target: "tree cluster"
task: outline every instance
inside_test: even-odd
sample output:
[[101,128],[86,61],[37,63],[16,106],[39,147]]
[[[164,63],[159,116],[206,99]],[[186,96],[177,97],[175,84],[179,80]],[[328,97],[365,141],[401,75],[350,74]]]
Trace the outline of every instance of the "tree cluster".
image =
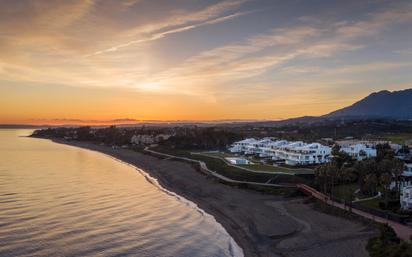
[[412,244],[402,241],[398,238],[392,228],[385,224],[379,225],[380,234],[379,236],[370,240],[367,245],[367,249],[371,257],[412,257]]
[[[353,161],[347,154],[340,152],[338,147],[334,147],[332,151],[332,161],[317,168],[315,172],[315,181],[320,190],[330,195],[336,185],[340,185],[358,183],[360,191],[363,195],[372,196],[376,195],[379,190],[383,190],[384,200],[384,207],[388,208],[389,201],[391,196],[390,187],[392,181],[395,181],[396,187],[394,194],[394,198],[399,201],[401,174],[404,168],[404,163],[396,158],[394,158],[394,154],[388,145],[377,145],[377,157],[368,159],[361,161]],[[345,199],[350,201],[353,199]]]

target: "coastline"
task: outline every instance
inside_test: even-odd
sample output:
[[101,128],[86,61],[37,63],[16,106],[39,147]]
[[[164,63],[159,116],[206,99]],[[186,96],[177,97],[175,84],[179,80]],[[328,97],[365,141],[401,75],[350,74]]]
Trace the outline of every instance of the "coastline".
[[242,249],[245,257],[254,256],[264,257],[279,256],[301,256],[330,256],[332,250],[335,257],[344,256],[355,256],[364,257],[369,256],[364,248],[368,239],[375,234],[361,224],[321,213],[314,210],[300,198],[291,199],[280,195],[270,195],[221,184],[215,179],[204,175],[197,171],[189,164],[178,161],[159,158],[125,149],[114,149],[88,142],[68,141],[57,139],[50,139],[56,143],[65,144],[99,152],[131,165],[153,177],[161,187],[196,204],[204,212],[213,216],[215,220],[219,223]]

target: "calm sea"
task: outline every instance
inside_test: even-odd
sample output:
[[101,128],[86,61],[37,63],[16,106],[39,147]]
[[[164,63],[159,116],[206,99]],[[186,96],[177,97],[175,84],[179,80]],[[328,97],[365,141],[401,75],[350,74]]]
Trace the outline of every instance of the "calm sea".
[[210,216],[205,214],[190,203],[171,194],[150,182],[141,171],[105,155],[95,152],[53,143],[47,140],[23,137],[32,133],[30,130],[0,130],[0,256],[84,256],[193,257],[234,256],[238,250],[224,229]]

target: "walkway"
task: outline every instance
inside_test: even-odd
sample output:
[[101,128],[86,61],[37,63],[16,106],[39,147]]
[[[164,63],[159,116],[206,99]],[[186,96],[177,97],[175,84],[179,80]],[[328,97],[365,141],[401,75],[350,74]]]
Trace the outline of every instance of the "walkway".
[[[310,195],[328,204],[339,208],[348,211],[349,207],[347,206],[332,200],[327,196],[313,188],[309,186],[304,184],[292,185],[270,184],[254,182],[234,180],[224,176],[214,171],[209,169],[206,164],[202,161],[197,160],[184,157],[180,157],[151,150],[147,146],[144,151],[157,155],[159,155],[168,158],[172,158],[195,163],[198,163],[203,171],[221,180],[229,183],[238,184],[246,184],[259,186],[281,188],[279,187],[287,188],[291,188],[296,187],[303,192],[308,195]],[[412,234],[412,227],[411,227],[373,215],[369,213],[356,209],[352,207],[352,213],[354,213],[365,218],[372,220],[379,223],[386,224],[393,228],[399,238],[406,241],[410,241]]]
[[251,185],[268,187],[277,188],[293,188],[297,187],[295,185],[275,184],[260,183],[256,182],[246,181],[234,180],[220,174],[215,171],[209,169],[206,164],[202,161],[197,160],[184,157],[181,157],[163,153],[148,149],[150,148],[145,146],[144,151],[157,155],[163,156],[170,159],[171,158],[177,159],[189,162],[198,163],[200,166],[201,170],[221,180],[229,183],[238,184],[246,184]]
[[[406,241],[410,241],[412,234],[412,227],[411,227],[373,215],[369,213],[353,208],[352,209],[352,213],[354,213],[365,218],[372,220],[379,223],[386,224],[393,228],[399,238]],[[328,204],[339,208],[345,210],[349,210],[347,206],[332,200],[327,196],[313,188],[304,184],[298,184],[297,186],[299,190],[320,200]]]

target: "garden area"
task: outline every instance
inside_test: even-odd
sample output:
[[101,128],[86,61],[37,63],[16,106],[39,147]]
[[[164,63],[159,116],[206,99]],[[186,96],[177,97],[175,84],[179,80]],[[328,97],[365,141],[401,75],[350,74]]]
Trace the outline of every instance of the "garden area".
[[394,157],[394,154],[388,145],[378,145],[377,150],[378,150],[377,157],[368,159],[361,161],[356,161],[351,158],[337,149],[332,150],[334,158],[331,162],[321,166],[315,171],[315,183],[318,189],[332,198],[342,202],[353,202],[354,207],[381,217],[392,219],[399,222],[411,222],[411,217],[410,212],[402,210],[400,204],[400,181],[404,166],[403,162]]
[[225,160],[221,158],[217,158],[216,153],[212,156],[202,155],[198,154],[194,154],[191,150],[183,150],[171,149],[160,146],[151,148],[151,150],[176,156],[188,158],[204,162],[208,168],[226,177],[234,180],[243,181],[274,184],[277,183],[301,183],[305,182],[305,179],[300,177],[287,175],[278,174],[260,173],[251,172],[234,166],[229,165]]
[[[253,163],[249,164],[242,164],[237,166],[248,169],[258,172],[265,172],[282,173],[286,173],[292,175],[314,175],[314,169],[305,168],[301,168],[285,167],[271,164],[264,159],[253,156],[244,157]],[[239,155],[223,152],[201,152],[200,155],[213,157],[222,159],[223,161],[228,162],[223,158],[232,157],[239,157]]]

